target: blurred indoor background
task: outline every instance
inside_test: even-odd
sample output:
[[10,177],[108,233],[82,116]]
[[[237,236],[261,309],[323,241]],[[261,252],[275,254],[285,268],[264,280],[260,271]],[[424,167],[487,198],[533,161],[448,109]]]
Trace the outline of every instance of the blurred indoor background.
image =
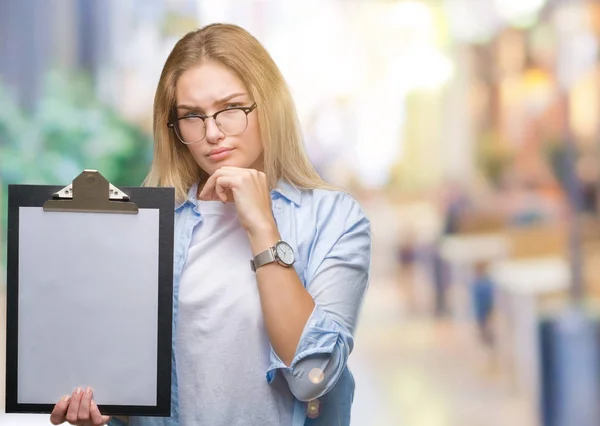
[[351,189],[373,222],[373,274],[349,364],[357,380],[352,426],[600,426],[600,332],[597,303],[600,293],[599,155],[600,151],[600,0],[583,0],[0,0],[0,385],[0,425],[48,424],[48,416],[4,414],[4,378],[6,226],[7,185],[12,183],[67,184],[84,168],[97,169],[115,185],[139,185],[151,160],[152,101],[161,68],[174,43],[186,32],[212,22],[233,22],[245,27],[266,46],[288,81],[296,101],[310,158],[325,179]]

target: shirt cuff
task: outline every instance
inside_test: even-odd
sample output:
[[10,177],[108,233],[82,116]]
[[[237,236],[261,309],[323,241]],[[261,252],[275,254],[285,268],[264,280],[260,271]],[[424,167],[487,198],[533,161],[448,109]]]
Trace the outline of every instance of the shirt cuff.
[[[295,355],[289,367],[280,359],[273,349],[271,349],[270,359],[271,363],[266,374],[267,381],[270,383],[274,380],[277,369],[285,369],[294,376],[300,373],[294,371],[294,367],[302,360],[309,356],[316,354],[332,354],[340,334],[347,334],[343,332],[342,327],[336,322],[321,308],[316,304],[309,318],[298,343]],[[352,337],[348,335],[349,343],[352,344]]]

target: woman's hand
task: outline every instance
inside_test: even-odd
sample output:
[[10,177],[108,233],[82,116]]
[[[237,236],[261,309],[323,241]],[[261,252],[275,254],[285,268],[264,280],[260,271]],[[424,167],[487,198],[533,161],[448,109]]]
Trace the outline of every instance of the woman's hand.
[[238,212],[240,223],[250,235],[272,231],[277,229],[271,208],[271,198],[266,175],[262,172],[252,169],[224,166],[217,170],[206,182],[199,195],[199,199],[206,201],[220,201],[224,202],[234,201]]
[[102,416],[97,405],[92,399],[93,393],[92,388],[87,388],[84,392],[81,388],[77,388],[72,395],[63,397],[55,406],[50,416],[50,420],[53,425],[58,425],[68,421],[71,425],[92,426],[100,426],[105,424],[110,420],[110,416]]

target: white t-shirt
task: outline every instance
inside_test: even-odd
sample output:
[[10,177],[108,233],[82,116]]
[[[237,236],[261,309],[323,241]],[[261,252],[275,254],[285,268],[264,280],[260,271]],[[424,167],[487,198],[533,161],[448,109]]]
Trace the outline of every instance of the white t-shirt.
[[178,321],[175,350],[179,390],[181,425],[235,426],[240,425],[283,426],[292,424],[294,398],[284,381],[267,382],[265,374],[269,365],[270,344],[264,324],[255,274],[250,268],[251,250],[246,231],[240,225],[234,203],[224,204],[218,201],[198,201],[198,207],[203,219],[195,228],[180,283]]

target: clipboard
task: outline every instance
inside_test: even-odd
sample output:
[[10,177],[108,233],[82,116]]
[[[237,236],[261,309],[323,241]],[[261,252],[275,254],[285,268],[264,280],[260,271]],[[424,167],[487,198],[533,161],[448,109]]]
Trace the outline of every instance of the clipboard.
[[174,201],[174,188],[123,187],[117,189],[95,170],[85,170],[67,187],[40,185],[9,185],[8,203],[7,258],[6,407],[6,413],[50,413],[61,396],[69,395],[78,387],[94,389],[93,397],[103,415],[170,416],[171,392]]

